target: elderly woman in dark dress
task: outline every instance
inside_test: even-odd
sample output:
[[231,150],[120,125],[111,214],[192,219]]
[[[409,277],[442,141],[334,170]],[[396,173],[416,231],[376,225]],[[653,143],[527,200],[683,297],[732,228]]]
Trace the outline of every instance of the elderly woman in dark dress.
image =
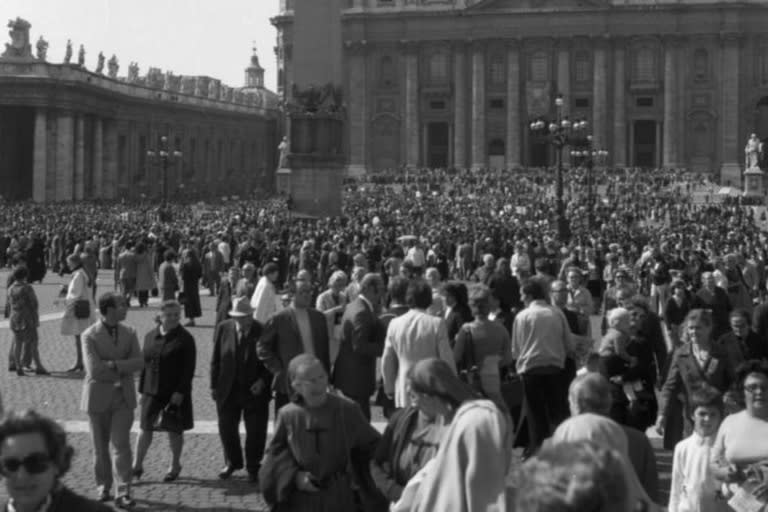
[[135,461],[133,467],[133,476],[138,479],[143,475],[143,462],[151,444],[156,421],[160,413],[168,407],[175,408],[182,420],[178,430],[168,431],[168,435],[172,458],[170,467],[164,478],[166,483],[177,479],[181,470],[180,462],[183,445],[183,431],[193,429],[192,384],[196,363],[196,347],[194,337],[180,324],[181,306],[176,300],[164,301],[161,307],[160,325],[145,336],[143,350],[145,365],[140,377],[139,388],[141,395],[141,431],[137,440]]
[[[673,449],[676,443],[692,433],[692,413],[689,409],[689,400],[693,391],[702,385],[706,384],[725,394],[736,380],[735,373],[727,353],[714,343],[712,336],[713,324],[711,311],[703,309],[694,309],[687,314],[684,330],[684,344],[673,352],[666,381],[663,386],[660,397],[659,415],[656,424],[658,431],[664,435],[664,449]],[[726,395],[727,402],[730,395]]]
[[199,258],[195,249],[186,249],[182,254],[182,263],[180,268],[180,272],[183,285],[182,286],[184,314],[188,321],[185,326],[195,326],[195,318],[202,317],[202,312],[199,291],[199,282],[202,276],[202,267]]

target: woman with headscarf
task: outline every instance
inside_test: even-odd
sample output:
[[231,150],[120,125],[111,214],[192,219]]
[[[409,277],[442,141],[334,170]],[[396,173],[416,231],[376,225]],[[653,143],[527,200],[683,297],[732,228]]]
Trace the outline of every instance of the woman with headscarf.
[[[93,299],[92,290],[92,279],[83,268],[80,256],[76,254],[72,254],[67,257],[67,265],[72,273],[72,277],[66,289],[65,302],[65,310],[61,325],[61,334],[65,336],[74,336],[76,349],[76,364],[67,372],[83,372],[83,361],[82,346],[80,336],[88,327],[96,321],[96,306]],[[88,305],[87,312],[85,306],[86,301]]]
[[182,284],[183,303],[185,316],[188,320],[185,326],[195,327],[195,318],[201,317],[202,314],[199,291],[199,283],[202,276],[202,266],[195,249],[190,248],[185,250],[182,254],[182,263],[180,269]]
[[571,403],[572,416],[558,427],[549,442],[556,448],[558,444],[571,442],[586,441],[598,443],[603,447],[614,451],[620,458],[621,471],[628,493],[628,502],[632,507],[623,510],[631,511],[638,510],[641,505],[646,512],[660,509],[648,496],[641,484],[629,458],[629,447],[627,437],[621,426],[608,417],[589,412],[581,414]]
[[416,489],[405,493],[401,501],[410,500],[409,508],[398,508],[405,503],[398,503],[395,510],[409,510],[413,512],[485,512],[489,510],[505,511],[506,496],[505,491],[507,476],[511,471],[513,430],[509,417],[490,400],[472,400],[471,390],[452,373],[452,369],[442,360],[433,358],[420,361],[413,367],[411,388],[417,407],[431,410],[451,423],[442,439],[437,453],[430,463],[414,478],[419,482]]
[[[410,401],[409,405],[396,411],[391,418],[375,453],[371,466],[372,476],[379,489],[391,503],[395,503],[399,501],[407,484],[436,454],[445,425],[450,422],[453,411],[464,402],[473,398],[466,386],[455,385],[455,377],[448,366],[439,359],[429,363],[424,362],[418,363],[409,370],[407,377]],[[427,390],[431,387],[433,391],[442,390],[441,396],[434,399],[444,403],[437,407],[418,390]]]

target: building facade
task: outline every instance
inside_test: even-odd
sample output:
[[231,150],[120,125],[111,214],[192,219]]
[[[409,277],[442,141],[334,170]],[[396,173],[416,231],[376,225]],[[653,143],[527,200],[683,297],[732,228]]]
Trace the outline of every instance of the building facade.
[[[401,167],[462,167],[512,169],[524,166],[551,166],[555,157],[542,138],[528,130],[531,120],[556,116],[554,100],[559,93],[564,97],[563,115],[587,120],[596,145],[609,151],[609,166],[670,167],[721,173],[724,181],[738,182],[744,162],[744,145],[751,132],[768,139],[768,1],[655,0],[347,0],[342,14],[348,121],[348,159],[351,173]],[[291,90],[292,0],[281,0],[281,13],[272,20],[278,31],[278,94],[288,96]]]
[[[0,196],[9,200],[33,199],[38,202],[125,198],[133,199],[158,197],[165,194],[170,198],[186,194],[246,194],[257,188],[273,189],[276,158],[278,109],[276,95],[264,89],[263,72],[255,55],[246,71],[246,87],[230,88],[211,78],[174,76],[152,68],[143,76],[138,76],[138,66],[129,66],[128,76],[118,76],[116,61],[110,62],[110,70],[94,72],[74,63],[53,64],[45,60],[45,50],[34,57],[27,43],[29,24],[18,24],[27,34],[18,34],[0,59]],[[147,153],[162,151],[161,137],[166,137],[168,152],[180,151],[165,171],[161,162]],[[167,173],[167,189],[163,190],[163,171]]]

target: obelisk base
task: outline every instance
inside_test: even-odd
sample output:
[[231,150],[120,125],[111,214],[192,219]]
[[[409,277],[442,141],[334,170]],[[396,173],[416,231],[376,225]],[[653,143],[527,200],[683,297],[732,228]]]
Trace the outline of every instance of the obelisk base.
[[[279,193],[291,195],[293,211],[299,214],[315,217],[333,217],[341,214],[344,165],[329,166],[326,162],[319,162],[314,166],[307,162],[301,162],[305,165],[279,169],[277,173],[277,189]],[[312,158],[308,157],[301,160],[307,160]]]

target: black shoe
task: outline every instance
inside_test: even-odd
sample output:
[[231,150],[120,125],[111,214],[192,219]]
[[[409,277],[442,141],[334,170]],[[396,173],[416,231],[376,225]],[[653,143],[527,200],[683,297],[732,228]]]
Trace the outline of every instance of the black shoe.
[[136,480],[140,480],[142,477],[144,472],[143,468],[134,468],[132,471],[132,478]]
[[110,501],[114,498],[113,497],[108,489],[105,489],[98,492],[97,500],[102,503]]
[[24,370],[20,369],[17,369],[16,372],[17,376],[25,376],[25,374]]
[[163,479],[163,482],[172,482],[178,479],[181,469],[181,467],[178,468],[167,473],[166,474]]
[[227,465],[219,472],[218,477],[223,480],[230,478],[231,475],[236,471],[240,469],[242,469],[242,467],[236,467],[231,465]]
[[249,472],[248,479],[249,482],[254,483],[259,483],[258,472]]
[[130,496],[126,494],[127,495],[122,495],[118,496],[115,500],[115,506],[121,509],[131,509],[135,507],[136,503]]
[[82,372],[84,368],[83,367],[82,365],[76,365],[71,368],[67,370],[67,373],[75,373]]
[[39,368],[35,370],[35,374],[38,375],[45,376],[50,375],[50,373],[47,369],[43,368]]
[[11,372],[15,372],[16,370],[16,366],[14,365],[9,365],[8,369],[10,373]]

